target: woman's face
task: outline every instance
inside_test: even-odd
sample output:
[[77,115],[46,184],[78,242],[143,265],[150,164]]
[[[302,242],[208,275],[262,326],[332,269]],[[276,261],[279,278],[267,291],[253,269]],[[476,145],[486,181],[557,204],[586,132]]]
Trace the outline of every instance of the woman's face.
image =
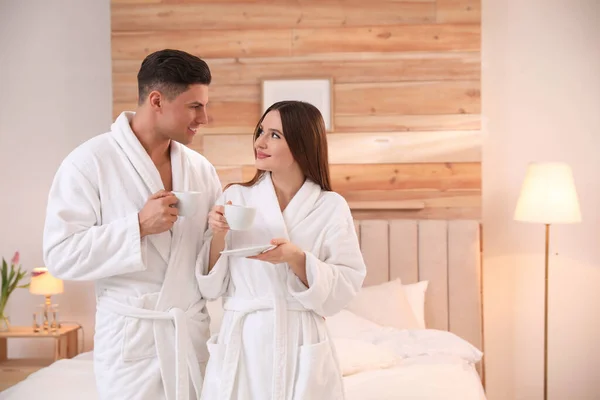
[[254,144],[256,154],[255,167],[258,169],[273,172],[285,171],[290,168],[296,163],[286,141],[279,112],[276,110],[271,110],[264,118],[259,128],[259,132]]

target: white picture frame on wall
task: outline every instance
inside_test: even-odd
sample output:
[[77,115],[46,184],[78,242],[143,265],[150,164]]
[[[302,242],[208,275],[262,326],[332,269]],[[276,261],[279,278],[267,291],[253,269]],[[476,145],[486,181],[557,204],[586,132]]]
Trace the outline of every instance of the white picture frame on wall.
[[291,100],[303,101],[311,104],[318,108],[322,115],[325,123],[326,130],[330,132],[334,130],[333,117],[333,93],[332,91],[333,83],[331,78],[315,78],[305,79],[302,78],[298,79],[263,79],[261,86],[262,95],[261,98],[261,113],[264,113],[268,107],[275,103],[280,101]]

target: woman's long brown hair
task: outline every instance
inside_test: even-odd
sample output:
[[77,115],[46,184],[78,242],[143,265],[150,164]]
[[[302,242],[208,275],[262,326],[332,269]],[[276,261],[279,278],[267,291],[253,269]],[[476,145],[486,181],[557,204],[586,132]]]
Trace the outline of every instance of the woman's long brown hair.
[[[275,110],[279,112],[282,124],[283,134],[293,157],[300,167],[305,177],[313,181],[326,191],[331,191],[330,176],[328,158],[328,149],[325,124],[320,111],[314,106],[308,103],[299,101],[282,101],[273,104],[265,111],[256,126],[253,137],[253,142],[257,140],[260,131],[260,127],[266,115],[271,111]],[[258,169],[255,175],[249,182],[228,184],[226,188],[236,184],[248,187],[253,186],[261,179],[266,171]],[[254,154],[256,158],[256,148]]]

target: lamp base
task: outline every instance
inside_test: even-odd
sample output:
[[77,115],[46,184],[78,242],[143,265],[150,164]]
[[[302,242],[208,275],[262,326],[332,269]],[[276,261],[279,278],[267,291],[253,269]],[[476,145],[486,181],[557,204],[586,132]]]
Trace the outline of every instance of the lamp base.
[[40,305],[41,311],[34,313],[33,318],[33,331],[37,333],[41,332],[44,333],[49,333],[56,332],[60,328],[60,324],[58,321],[58,313],[57,306],[51,304],[51,295],[46,295],[44,304]]

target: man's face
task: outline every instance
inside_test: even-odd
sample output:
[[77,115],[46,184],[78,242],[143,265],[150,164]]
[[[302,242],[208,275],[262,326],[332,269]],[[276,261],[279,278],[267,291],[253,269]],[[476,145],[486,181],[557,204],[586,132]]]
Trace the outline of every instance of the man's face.
[[170,139],[188,146],[192,141],[200,125],[205,125],[208,121],[206,109],[208,101],[208,86],[200,84],[192,84],[186,91],[181,93],[173,99],[168,101],[164,96],[157,117],[157,131],[162,135]]

